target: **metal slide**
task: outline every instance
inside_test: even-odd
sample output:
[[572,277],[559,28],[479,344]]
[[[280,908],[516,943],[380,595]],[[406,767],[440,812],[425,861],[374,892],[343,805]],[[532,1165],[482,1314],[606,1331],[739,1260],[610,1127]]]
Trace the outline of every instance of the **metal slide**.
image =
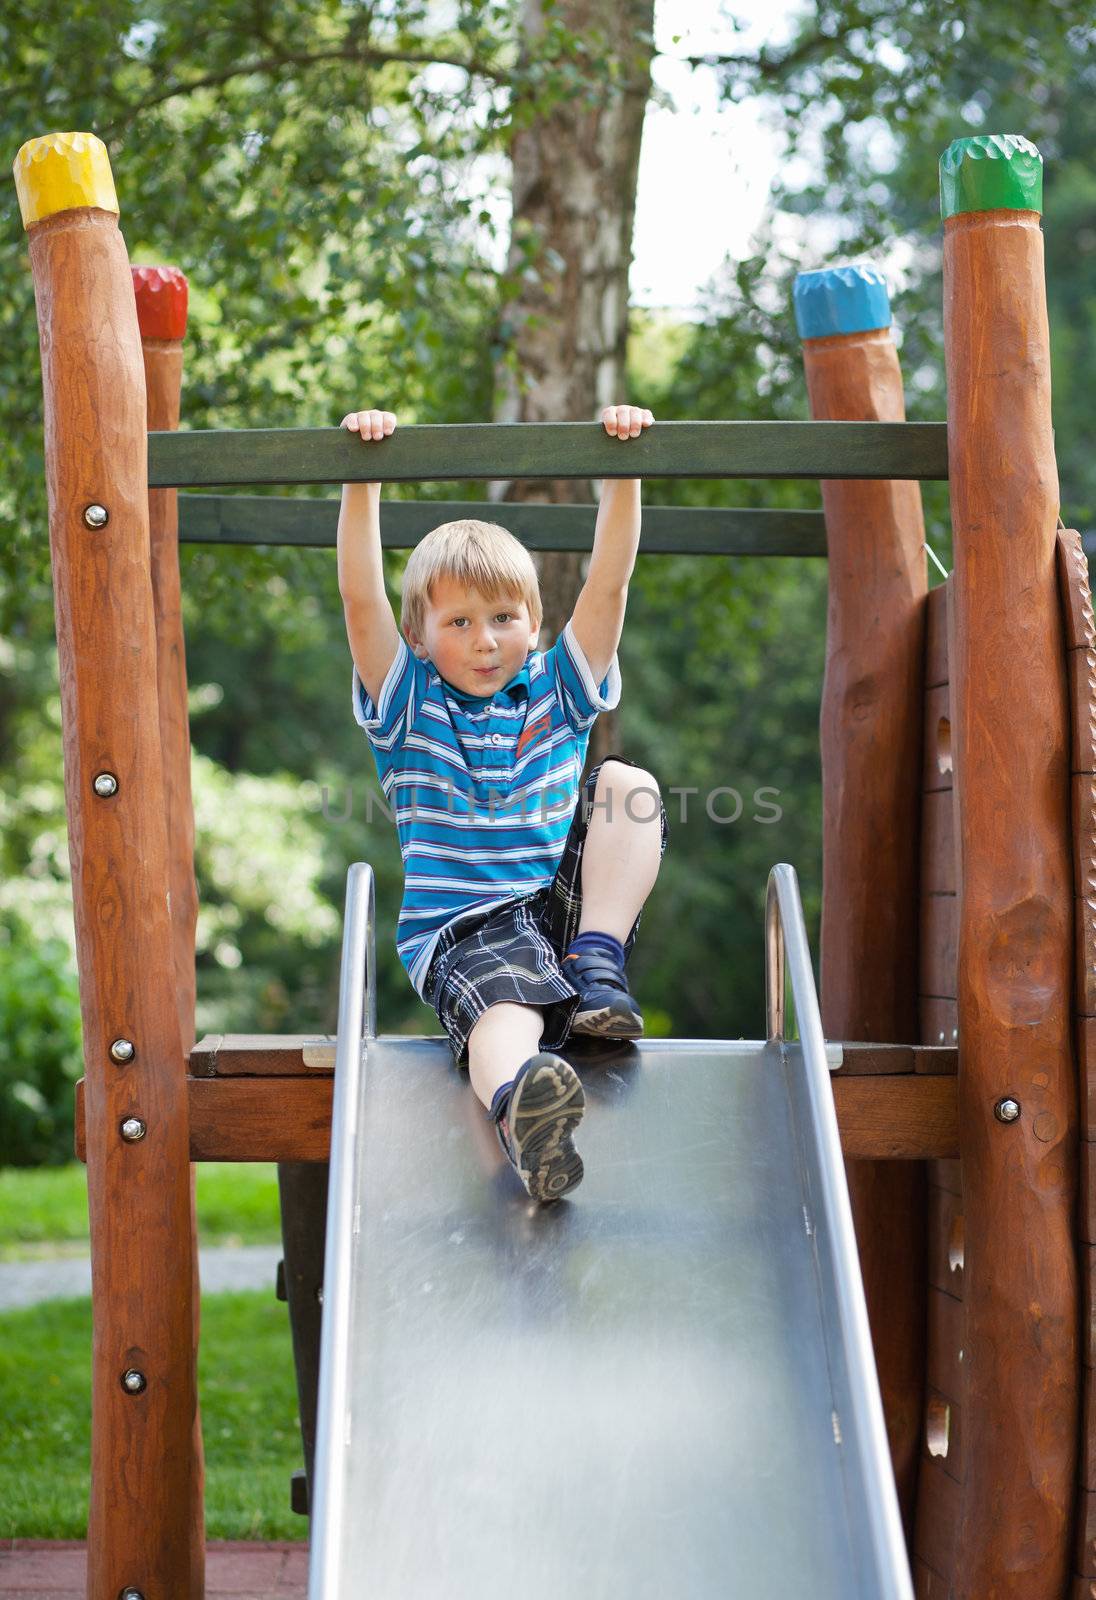
[[[652,1041],[582,1071],[588,1102],[579,1140],[587,1175],[573,1197],[544,1208],[529,1200],[507,1167],[483,1112],[442,1039],[376,1038],[372,1012],[372,873],[359,863],[348,880],[334,1105],[309,1600],[725,1600],[888,1600],[913,1596],[884,1429],[821,1028],[795,876],[790,866],[772,870],[766,926],[770,1042]],[[801,1042],[782,1043],[785,945]]]

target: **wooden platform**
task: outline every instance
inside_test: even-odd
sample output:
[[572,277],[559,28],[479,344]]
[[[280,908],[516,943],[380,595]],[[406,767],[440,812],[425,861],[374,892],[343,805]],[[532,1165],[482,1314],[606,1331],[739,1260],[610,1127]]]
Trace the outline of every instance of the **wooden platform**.
[[[206,1600],[299,1600],[304,1600],[307,1588],[308,1543],[304,1542],[211,1541],[207,1547]],[[0,1600],[86,1600],[86,1544],[82,1541],[53,1541],[17,1539],[0,1543]]]

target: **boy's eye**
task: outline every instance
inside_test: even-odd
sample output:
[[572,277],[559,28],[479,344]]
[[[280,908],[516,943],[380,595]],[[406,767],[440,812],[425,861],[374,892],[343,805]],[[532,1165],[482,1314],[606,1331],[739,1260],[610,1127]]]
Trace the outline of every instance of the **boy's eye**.
[[507,612],[501,612],[496,614],[495,619],[496,622],[506,622],[512,619],[512,614]]

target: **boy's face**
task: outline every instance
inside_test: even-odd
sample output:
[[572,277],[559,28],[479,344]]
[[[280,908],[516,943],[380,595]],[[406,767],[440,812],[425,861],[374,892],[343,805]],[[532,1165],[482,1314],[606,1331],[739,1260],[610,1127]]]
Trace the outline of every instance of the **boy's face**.
[[443,678],[462,692],[483,696],[492,695],[520,671],[530,650],[534,647],[539,629],[534,629],[525,601],[515,598],[488,597],[448,575],[436,578],[426,605],[420,638],[405,629],[408,643],[418,658],[431,660]]

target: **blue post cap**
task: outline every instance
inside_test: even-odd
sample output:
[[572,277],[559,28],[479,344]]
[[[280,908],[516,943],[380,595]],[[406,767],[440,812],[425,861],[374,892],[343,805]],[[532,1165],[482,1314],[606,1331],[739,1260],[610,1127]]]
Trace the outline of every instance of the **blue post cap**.
[[803,340],[890,327],[891,317],[886,280],[879,269],[868,263],[855,263],[800,273],[795,278],[793,297],[798,333]]

